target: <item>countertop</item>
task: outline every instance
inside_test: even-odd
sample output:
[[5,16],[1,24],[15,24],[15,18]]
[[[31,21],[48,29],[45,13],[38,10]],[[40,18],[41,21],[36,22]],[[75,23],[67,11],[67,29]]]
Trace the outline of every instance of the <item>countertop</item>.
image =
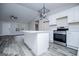
[[8,33],[0,34],[0,36],[17,36],[24,35],[26,33],[49,33],[49,31],[24,31],[26,30],[23,31],[11,33]]
[[49,31],[23,31],[21,32],[28,33],[49,33]]
[[24,33],[22,32],[16,32],[12,33],[8,33],[0,34],[0,36],[17,36],[24,35]]

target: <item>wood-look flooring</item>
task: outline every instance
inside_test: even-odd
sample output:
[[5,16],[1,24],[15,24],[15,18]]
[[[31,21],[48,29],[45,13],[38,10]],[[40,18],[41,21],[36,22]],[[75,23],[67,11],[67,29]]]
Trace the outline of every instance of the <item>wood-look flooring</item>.
[[[0,53],[0,56],[34,56],[32,52],[31,53],[31,49],[30,51],[24,43],[19,43],[15,41],[13,43],[6,47],[4,49],[3,53]],[[40,55],[41,56],[76,56],[77,52],[77,51],[63,46],[53,43],[51,43],[50,42],[48,51]]]
[[73,49],[68,48],[64,46],[59,45],[55,43],[50,43],[49,48],[47,52],[42,54],[41,56],[76,56],[77,55],[77,51]]

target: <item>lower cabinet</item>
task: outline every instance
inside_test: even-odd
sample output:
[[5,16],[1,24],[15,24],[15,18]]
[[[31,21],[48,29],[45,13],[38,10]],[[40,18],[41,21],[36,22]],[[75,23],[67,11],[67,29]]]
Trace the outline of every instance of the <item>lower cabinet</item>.
[[70,31],[68,32],[67,33],[67,47],[72,48],[78,50],[79,46],[79,32]]
[[32,53],[34,53],[36,55],[41,55],[41,54],[46,52],[47,50],[48,52],[49,44],[49,33],[47,32],[48,33],[42,32],[38,32],[40,31],[36,32],[28,32],[24,34],[24,43],[31,49]]

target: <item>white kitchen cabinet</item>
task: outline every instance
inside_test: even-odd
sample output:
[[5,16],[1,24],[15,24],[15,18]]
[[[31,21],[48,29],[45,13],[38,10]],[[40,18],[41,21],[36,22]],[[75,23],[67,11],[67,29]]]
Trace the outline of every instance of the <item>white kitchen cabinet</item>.
[[68,10],[68,23],[72,23],[73,22],[75,18],[74,17],[75,11],[74,13],[74,8],[72,8]]
[[79,6],[75,6],[77,7],[70,8],[68,11],[68,23],[70,23],[79,22]]
[[68,18],[68,23],[79,22],[79,6],[75,6],[77,7],[73,7],[71,8],[60,12],[52,15],[48,17],[49,22],[50,20],[49,25],[53,25],[58,23],[57,22],[56,19],[59,18],[67,16]]
[[52,15],[48,17],[49,22],[50,20],[49,25],[56,25],[57,23],[57,19],[60,18],[64,17],[68,17],[69,10],[65,10],[65,11],[60,12]]
[[78,49],[79,47],[79,32],[72,31],[68,31],[70,32],[67,32],[67,47],[73,48],[74,49]]
[[67,27],[68,29],[68,17],[66,16],[64,17],[58,18],[57,21],[57,27]]
[[41,55],[43,53],[47,52],[49,47],[49,32],[45,31],[24,31],[24,42],[31,50],[35,55]]
[[75,20],[73,21],[78,22],[79,22],[79,6],[78,6],[76,7],[75,8]]

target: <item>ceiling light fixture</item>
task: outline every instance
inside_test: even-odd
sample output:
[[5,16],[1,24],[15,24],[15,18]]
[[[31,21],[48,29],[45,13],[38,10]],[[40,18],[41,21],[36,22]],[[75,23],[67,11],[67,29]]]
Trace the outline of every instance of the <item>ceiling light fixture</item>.
[[47,18],[47,14],[50,10],[45,7],[45,4],[43,4],[43,8],[38,11],[40,14],[40,20],[47,19],[46,16]]
[[15,22],[18,18],[18,17],[12,15],[11,14],[10,19]]

